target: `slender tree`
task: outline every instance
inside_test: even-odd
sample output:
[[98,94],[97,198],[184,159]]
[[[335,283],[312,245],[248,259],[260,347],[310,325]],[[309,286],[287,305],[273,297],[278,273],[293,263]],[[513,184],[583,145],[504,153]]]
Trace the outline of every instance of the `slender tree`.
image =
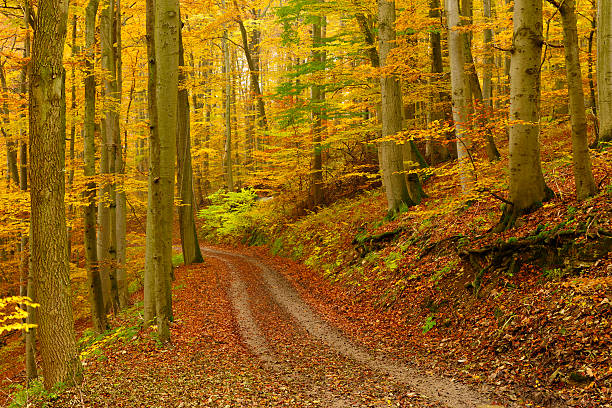
[[83,155],[84,159],[84,174],[87,179],[86,189],[84,194],[87,205],[83,208],[84,235],[87,275],[89,290],[89,298],[93,327],[96,332],[100,333],[106,330],[108,326],[104,304],[102,285],[98,263],[96,244],[97,237],[95,220],[96,214],[96,203],[95,199],[96,183],[93,178],[95,174],[95,122],[96,88],[94,71],[95,49],[95,22],[98,8],[99,0],[89,0],[86,8],[85,35],[86,56],[85,63],[85,102],[83,143],[84,149]]
[[446,0],[446,8],[448,27],[448,44],[451,73],[452,103],[453,105],[453,117],[456,139],[458,160],[462,163],[461,178],[462,187],[465,191],[469,188],[472,178],[471,169],[469,163],[469,156],[472,145],[471,139],[467,135],[468,124],[469,120],[470,102],[465,93],[470,91],[469,81],[466,75],[464,68],[465,59],[464,54],[465,48],[464,39],[460,29],[461,22],[460,17],[458,0]]
[[[321,144],[323,128],[323,107],[325,96],[322,85],[316,81],[311,88],[311,102],[313,106],[313,153],[312,176],[312,200],[315,207],[321,205],[323,201],[323,181]],[[318,15],[314,17],[314,22],[312,26],[312,62],[318,65],[318,69],[322,69],[325,62],[325,54],[322,49],[323,43],[322,29],[324,24],[324,17]]]
[[231,64],[228,40],[228,33],[227,29],[224,29],[222,37],[223,69],[225,85],[224,90],[224,106],[225,133],[224,156],[224,160],[223,164],[225,169],[225,180],[228,191],[234,191],[233,163],[232,156],[232,137],[231,114],[231,94],[232,90],[231,77]]
[[555,0],[547,0],[559,9],[562,21],[567,81],[569,96],[569,105],[572,133],[572,154],[573,170],[576,187],[576,192],[578,199],[583,199],[594,194],[597,188],[593,177],[589,152],[587,134],[587,125],[581,69],[580,62],[577,26],[575,7],[575,0],[565,0],[559,3]]
[[600,140],[605,141],[612,141],[612,3],[608,0],[598,0],[597,23],[598,30],[597,37],[597,71],[599,123]]
[[[385,140],[379,143],[379,159],[389,211],[393,212],[397,211],[404,205],[410,206],[414,204],[409,194],[404,173],[402,147],[393,140]],[[394,75],[385,72],[380,77],[382,102],[381,108],[382,130],[382,138],[391,138],[402,129],[402,116],[401,85],[399,79]],[[379,38],[380,63],[383,68],[387,66],[387,59],[391,50],[395,47],[396,34],[394,25],[395,21],[395,1],[378,0]]]
[[154,0],[146,0],[146,30],[148,70],[147,93],[147,101],[149,128],[149,153],[148,196],[146,226],[144,285],[144,308],[143,313],[145,326],[153,324],[156,316],[156,305],[155,298],[156,279],[153,258],[155,253],[154,240],[154,200],[159,199],[159,183],[154,180],[159,173],[160,155],[156,98],[156,76],[155,32],[155,15]]
[[34,24],[29,95],[30,101],[30,151],[31,163],[30,172],[31,188],[32,264],[34,280],[40,305],[38,316],[38,332],[45,386],[48,390],[57,383],[72,384],[80,382],[82,378],[82,369],[77,351],[70,294],[69,266],[67,248],[66,222],[64,202],[65,188],[64,171],[66,129],[65,72],[62,59],[67,31],[68,0],[39,0]]
[[153,234],[153,243],[154,253],[152,258],[156,281],[155,297],[158,332],[159,339],[163,342],[170,341],[169,323],[172,317],[171,287],[172,223],[174,192],[174,170],[176,150],[179,50],[179,36],[180,28],[178,0],[155,0],[155,39],[156,69],[156,100],[158,119],[159,153],[159,173],[152,175],[154,188],[158,194],[154,194],[152,218],[153,231],[147,232]]
[[[192,167],[190,121],[189,92],[185,86],[186,75],[184,69],[179,72],[179,79],[180,87],[178,95],[178,118],[177,149],[177,184],[180,201],[178,209],[181,240],[183,258],[185,265],[202,262],[203,260],[198,241],[195,223],[194,214],[193,171]],[[179,36],[179,66],[184,67],[185,63],[184,58],[184,50],[182,38],[182,33]]]
[[[125,162],[124,158],[127,152],[127,131],[125,134],[125,139],[122,143],[119,127],[119,123],[120,119],[118,114],[116,118],[116,126],[117,130],[114,143],[115,151],[116,211],[115,236],[116,234],[116,270],[118,299],[120,308],[125,308],[129,302],[126,262],[126,203],[127,201],[125,187]],[[118,103],[117,109],[120,109],[122,96],[122,39],[121,35],[122,27],[121,0],[116,0],[114,24],[115,40],[116,86],[116,96]],[[125,116],[127,122],[129,114]]]
[[[31,225],[28,233],[21,236],[21,267],[24,278],[23,293],[35,302],[36,300],[33,272],[31,265]],[[36,340],[36,329],[33,328],[25,332],[25,353],[26,377],[28,381],[34,380],[38,375],[36,360],[35,346]],[[27,144],[25,140],[27,137],[27,131],[23,130],[22,139],[20,143],[20,188],[23,192],[28,190],[27,164]],[[25,101],[27,99],[29,70],[29,63],[25,63],[20,74],[20,91]],[[27,306],[26,310],[28,314],[25,322],[29,325],[36,324],[36,308],[31,306]],[[30,35],[27,31],[24,40],[23,56],[26,61],[30,56]],[[25,2],[23,9],[24,13],[23,19],[25,27],[28,27],[30,22],[30,8],[28,2]],[[22,115],[22,119],[26,118],[26,107],[24,103]]]

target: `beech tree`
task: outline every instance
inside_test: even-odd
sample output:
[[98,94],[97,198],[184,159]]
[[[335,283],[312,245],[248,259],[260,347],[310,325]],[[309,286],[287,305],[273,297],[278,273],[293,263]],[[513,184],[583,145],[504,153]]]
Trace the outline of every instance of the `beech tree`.
[[[194,214],[193,172],[192,167],[190,121],[189,91],[185,87],[185,83],[186,76],[182,68],[179,75],[180,88],[178,92],[178,130],[176,142],[177,154],[177,185],[180,202],[178,209],[181,240],[183,259],[185,265],[202,262],[203,260],[197,236]],[[184,57],[184,50],[182,38],[182,34],[179,32],[179,65],[183,68],[185,64]]]
[[470,90],[470,83],[468,78],[464,69],[465,59],[464,55],[465,49],[465,43],[460,27],[461,23],[459,11],[459,0],[446,0],[446,9],[448,29],[448,45],[451,73],[451,84],[453,112],[453,118],[455,130],[458,160],[462,163],[461,178],[461,183],[463,190],[467,190],[473,177],[471,168],[469,162],[469,151],[472,146],[472,142],[467,133],[471,101],[466,95]]
[[[320,83],[313,83],[311,90],[311,102],[313,106],[313,153],[312,176],[312,198],[314,207],[321,205],[323,201],[323,182],[322,159],[321,143],[323,130],[323,118],[325,94],[324,90]],[[318,15],[314,17],[314,22],[312,26],[312,60],[318,67],[318,69],[324,69],[325,59],[325,53],[323,50],[323,42],[324,38],[323,31],[323,27],[325,23],[325,17]]]
[[96,225],[96,203],[95,199],[96,183],[93,179],[95,175],[95,116],[96,100],[94,68],[95,30],[95,21],[98,8],[99,0],[89,0],[86,9],[85,32],[85,43],[87,51],[85,62],[85,97],[83,142],[84,174],[87,179],[86,189],[84,193],[86,204],[83,209],[84,239],[88,285],[89,289],[89,301],[91,310],[93,327],[96,332],[101,333],[105,331],[108,326],[104,304],[102,284],[98,262],[96,243],[97,236]]
[[598,95],[599,126],[600,138],[603,141],[612,141],[612,3],[608,0],[598,0],[597,23],[597,73]]
[[542,0],[516,0],[514,6],[513,44],[510,67],[510,119],[509,131],[510,135],[509,146],[509,200],[512,204],[506,208],[501,225],[503,228],[512,226],[517,216],[537,208],[551,193],[545,184],[541,166],[539,137],[540,93],[541,80],[540,75],[543,39],[542,8]]
[[32,268],[40,309],[38,315],[38,332],[45,388],[49,389],[57,383],[72,384],[80,382],[82,378],[82,367],[77,353],[70,290],[67,234],[64,202],[65,188],[64,168],[66,131],[65,70],[63,66],[63,54],[67,28],[68,0],[40,0],[33,22],[34,30],[30,68],[30,86],[29,90],[30,106],[30,151]]
[[152,239],[154,252],[151,258],[156,282],[155,287],[155,297],[158,334],[160,341],[165,342],[170,340],[169,324],[172,318],[171,286],[172,250],[172,230],[176,147],[178,88],[179,44],[180,23],[179,18],[179,4],[177,0],[155,0],[155,44],[156,66],[156,97],[159,149],[159,165],[157,174],[152,174],[152,185],[157,194],[153,194],[152,229],[149,233],[153,235]]
[[160,146],[158,130],[158,124],[156,88],[157,78],[155,39],[155,9],[154,0],[146,0],[146,29],[148,74],[147,79],[147,104],[149,131],[149,157],[148,162],[149,166],[148,183],[145,255],[143,316],[145,326],[153,324],[156,316],[156,278],[153,258],[155,254],[155,248],[154,231],[156,227],[154,223],[156,205],[154,201],[160,199],[159,182],[158,178],[160,161]]
[[[397,211],[404,205],[410,206],[414,204],[409,194],[404,173],[402,146],[397,144],[395,140],[383,140],[379,145],[379,159],[383,182],[387,199],[389,211],[393,212]],[[399,79],[391,73],[385,72],[380,76],[382,102],[381,107],[382,137],[389,139],[402,130],[402,116],[401,85]],[[380,64],[383,69],[387,64],[387,59],[391,50],[395,47],[396,34],[395,29],[395,1],[378,0],[379,38],[379,52]]]
[[547,0],[559,9],[562,20],[567,82],[569,95],[569,105],[572,133],[572,157],[573,169],[576,187],[576,192],[578,199],[583,199],[594,194],[597,189],[592,172],[587,135],[587,125],[580,59],[576,16],[575,9],[575,0],[565,0],[559,3],[555,0]]

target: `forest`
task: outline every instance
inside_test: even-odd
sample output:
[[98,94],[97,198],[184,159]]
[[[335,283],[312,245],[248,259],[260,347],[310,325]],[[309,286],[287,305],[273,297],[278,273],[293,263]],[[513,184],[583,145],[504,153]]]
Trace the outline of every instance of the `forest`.
[[5,0],[0,5],[0,256],[0,404],[13,407],[612,407],[612,2],[603,0]]

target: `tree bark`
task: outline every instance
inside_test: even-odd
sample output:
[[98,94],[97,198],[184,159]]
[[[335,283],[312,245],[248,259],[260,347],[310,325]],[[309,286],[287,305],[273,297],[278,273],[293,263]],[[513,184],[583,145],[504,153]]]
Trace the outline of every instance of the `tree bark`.
[[6,141],[7,176],[7,179],[13,181],[17,187],[20,186],[19,171],[17,161],[17,143],[11,138],[9,129],[10,120],[9,115],[9,111],[7,103],[8,93],[8,88],[6,80],[4,63],[0,65],[0,84],[2,87],[3,93],[2,114],[2,124],[1,131]]
[[241,34],[242,41],[251,79],[251,85],[256,101],[259,126],[267,131],[268,129],[268,124],[265,109],[265,103],[263,99],[259,78],[259,58],[254,58],[251,54],[251,49],[258,53],[259,41],[259,32],[254,32],[253,37],[252,47],[249,47],[248,35],[242,19],[238,18],[237,20]]
[[[403,205],[408,206],[414,205],[407,188],[403,165],[403,156],[402,147],[393,140],[381,141],[379,148],[379,158],[384,186],[388,204],[389,211],[394,212],[398,211]],[[382,130],[382,138],[392,137],[402,129],[402,115],[401,84],[397,77],[388,73],[383,73],[380,77],[382,102],[381,108]],[[378,0],[379,36],[380,64],[384,68],[387,64],[387,59],[390,52],[395,46],[396,34],[394,25],[395,21],[395,1]]]
[[561,15],[563,30],[563,38],[565,53],[566,71],[569,96],[569,105],[572,133],[572,158],[577,198],[581,200],[593,195],[597,190],[592,171],[588,145],[586,111],[585,113],[584,95],[580,62],[577,26],[575,7],[575,0],[566,0],[561,3],[559,10]]
[[612,3],[608,0],[598,0],[597,25],[598,29],[597,40],[597,71],[599,123],[600,140],[605,141],[612,141]]
[[[436,89],[443,74],[443,68],[441,38],[441,33],[436,28],[429,31],[429,39],[431,54],[431,71],[432,75],[429,80],[429,84],[431,88],[429,100],[429,106],[427,116],[427,121],[428,125],[437,120],[443,120],[445,115],[440,106],[444,94]],[[434,164],[448,160],[450,156],[447,146],[443,142],[429,138],[426,143],[426,155],[430,163]],[[440,0],[430,0],[429,5],[429,18],[440,20]]]
[[[483,98],[483,103],[488,110],[493,107],[492,99],[493,97],[492,76],[492,71],[495,63],[494,59],[493,44],[493,30],[490,28],[486,28],[483,32],[483,40],[485,51],[483,74],[483,84],[482,88]],[[492,0],[483,0],[483,14],[486,23],[490,24],[492,16],[492,6],[491,4]]]
[[64,205],[65,185],[64,175],[66,123],[65,82],[65,72],[62,62],[67,28],[68,0],[40,0],[34,24],[34,36],[32,50],[30,85],[30,157],[32,248],[32,264],[34,280],[40,306],[38,317],[38,330],[44,377],[45,388],[50,389],[59,382],[70,385],[82,381],[82,368],[77,351],[70,294],[69,265],[68,260],[65,209]]
[[[179,73],[179,82],[181,86],[178,92],[178,121],[177,146],[177,185],[179,194],[180,202],[178,209],[181,240],[184,264],[189,265],[202,262],[203,258],[201,252],[198,241],[194,215],[193,171],[192,167],[190,121],[189,91],[184,87],[184,83],[186,76],[183,69]],[[179,64],[182,68],[185,64],[184,57],[184,50],[182,38],[182,34],[179,32]]]
[[100,32],[102,57],[102,68],[106,74],[103,82],[104,96],[104,109],[103,132],[104,140],[103,147],[107,153],[103,159],[108,163],[101,163],[110,179],[105,186],[105,198],[104,203],[107,220],[101,224],[102,248],[103,254],[101,259],[108,272],[110,284],[110,302],[108,307],[116,313],[119,309],[119,301],[117,279],[116,234],[116,185],[115,178],[117,154],[119,135],[119,114],[118,109],[119,101],[118,96],[115,45],[116,40],[115,21],[115,12],[116,0],[109,0],[108,4],[102,9],[101,16]]
[[543,43],[542,0],[516,0],[514,7],[513,49],[510,67],[510,130],[509,153],[509,200],[513,203],[508,225],[512,223],[512,218],[537,208],[548,195],[541,168],[539,136],[541,52]]
[[228,41],[228,31],[224,29],[222,39],[223,64],[224,82],[225,80],[224,94],[224,107],[225,133],[224,156],[224,160],[225,180],[228,191],[234,191],[232,151],[231,104],[231,76],[230,72],[231,68]]
[[[321,144],[323,128],[323,106],[325,98],[322,86],[318,83],[314,83],[311,88],[311,102],[313,106],[313,160],[311,178],[312,176],[312,201],[315,208],[323,203],[323,181]],[[322,27],[324,23],[324,17],[316,16],[315,21],[312,26],[312,61],[322,69],[325,62],[325,55],[321,48],[323,46]]]
[[96,204],[95,200],[96,182],[92,179],[95,175],[95,120],[96,88],[94,71],[95,51],[95,21],[98,8],[99,0],[89,0],[86,9],[85,34],[85,41],[87,53],[85,63],[85,101],[84,124],[84,150],[83,154],[84,160],[84,175],[87,180],[86,190],[83,194],[87,205],[83,208],[84,238],[88,286],[89,286],[89,300],[92,317],[92,324],[95,331],[102,334],[108,327],[104,302],[102,283],[100,276],[96,246]]
[[[483,105],[484,101],[483,92],[479,80],[472,53],[472,34],[471,31],[463,34],[465,67],[467,67],[466,78],[468,85],[466,85],[466,100],[470,107],[470,114],[477,113],[478,121],[475,123],[482,128],[485,141],[485,151],[490,162],[500,159],[500,155],[490,130],[487,126],[487,117],[486,112],[483,112]],[[461,16],[465,19],[461,24],[472,26],[473,22],[473,4],[472,0],[461,0]]]
[[[72,187],[74,180],[75,141],[76,133],[76,73],[75,64],[72,64],[71,71],[72,82],[71,87],[71,118],[70,131],[69,150],[70,168],[68,178],[68,186]],[[78,47],[76,44],[77,22],[77,15],[74,13],[72,20],[72,33],[71,56],[74,58],[78,52]]]
[[146,30],[148,69],[147,95],[149,130],[149,154],[148,195],[146,229],[144,285],[144,323],[145,328],[154,323],[156,316],[156,304],[155,300],[156,280],[153,258],[155,253],[154,242],[154,201],[159,200],[159,184],[154,181],[159,173],[160,151],[156,98],[156,76],[155,32],[155,15],[154,0],[146,0]]
[[446,9],[448,25],[448,43],[451,74],[451,80],[453,111],[453,118],[455,129],[458,159],[462,166],[460,178],[463,191],[469,190],[473,177],[469,162],[469,150],[472,146],[472,143],[466,132],[468,128],[469,118],[469,105],[470,101],[466,99],[466,91],[468,82],[464,68],[465,59],[464,54],[465,47],[463,35],[459,29],[461,22],[460,20],[458,0],[446,0]]
[[155,294],[158,335],[161,342],[170,341],[170,331],[169,324],[172,318],[171,284],[172,230],[176,148],[178,88],[179,37],[180,25],[178,0],[155,0],[155,35],[156,73],[156,101],[158,118],[159,152],[159,172],[153,175],[153,185],[158,194],[154,194],[152,229],[154,253],[152,257],[156,280],[156,289]]
[[[21,237],[21,263],[22,275],[25,281],[21,291],[33,301],[36,302],[36,298],[33,273],[31,261],[31,225],[28,234]],[[36,340],[36,329],[32,328],[25,332],[25,354],[26,376],[27,381],[30,382],[38,377],[35,346]],[[27,145],[26,141],[27,135],[27,130],[22,131],[22,139],[20,143],[20,189],[26,192],[28,188],[27,173]],[[26,101],[28,91],[29,63],[25,63],[20,74],[20,91]],[[36,323],[36,308],[27,305],[26,310],[28,314],[26,318],[26,324],[31,325]],[[30,39],[29,32],[25,34],[23,56],[26,61],[30,56]],[[24,24],[27,30],[30,20],[30,10],[27,1],[24,5]],[[26,107],[24,103],[22,115],[22,119],[26,119],[26,115],[25,111]]]
[[119,114],[121,106],[122,92],[122,47],[121,32],[122,28],[121,11],[121,0],[116,0],[115,17],[115,43],[116,79],[116,92],[118,103],[116,121],[116,131],[114,144],[115,148],[116,212],[116,223],[115,227],[116,241],[116,267],[117,287],[119,308],[123,309],[129,305],[129,299],[126,264],[126,203],[125,178],[125,164],[124,159],[127,155],[127,131],[125,135],[126,140],[122,143],[119,123],[120,119]]

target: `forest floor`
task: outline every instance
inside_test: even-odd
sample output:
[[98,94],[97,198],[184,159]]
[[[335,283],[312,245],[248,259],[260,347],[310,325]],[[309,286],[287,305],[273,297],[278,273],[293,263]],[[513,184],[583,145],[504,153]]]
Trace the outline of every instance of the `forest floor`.
[[[336,299],[316,299],[309,295],[310,289],[281,271],[307,270],[295,262],[277,257],[264,259],[251,253],[205,248],[206,261],[202,264],[177,268],[173,296],[175,321],[172,325],[172,345],[161,347],[149,333],[141,331],[119,330],[102,346],[85,350],[86,377],[82,385],[64,392],[49,406],[56,407],[185,407],[195,406],[232,407],[487,407],[499,400],[508,401],[508,396],[482,386],[465,385],[451,375],[441,375],[387,349],[372,347],[338,329],[336,321],[348,324],[348,318],[328,308],[326,318],[314,311],[330,302],[343,301],[341,292],[327,292]],[[136,293],[135,307],[118,317],[115,324],[130,328],[138,319],[139,300],[143,293]]]

